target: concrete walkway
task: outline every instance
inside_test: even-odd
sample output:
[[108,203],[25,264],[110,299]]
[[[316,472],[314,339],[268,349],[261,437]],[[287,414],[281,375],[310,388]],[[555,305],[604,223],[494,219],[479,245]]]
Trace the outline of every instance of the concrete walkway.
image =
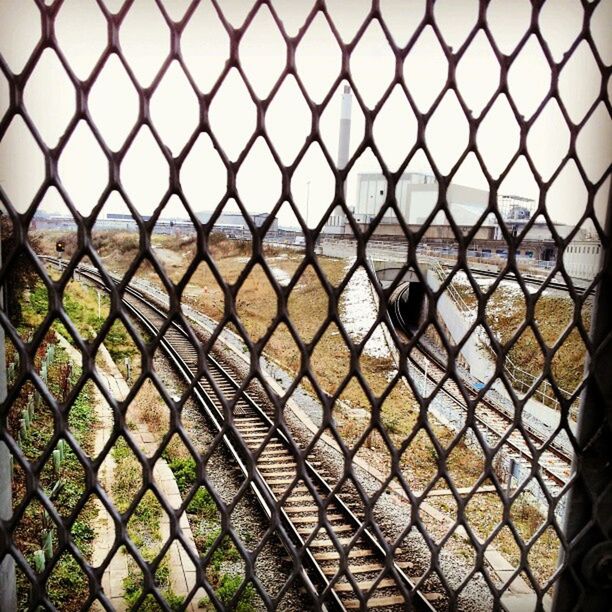
[[[196,568],[181,544],[175,540],[169,550],[170,583],[175,594],[186,597],[196,583]],[[103,591],[111,601],[114,610],[121,611],[127,610],[127,605],[123,597],[124,592],[123,581],[128,574],[128,557],[121,548],[112,559],[103,576],[102,585]],[[115,541],[115,526],[101,502],[96,498],[99,512],[95,524],[95,537],[92,565],[97,568],[107,557]],[[101,364],[98,368],[98,374],[115,400],[122,401],[127,397],[130,388],[103,344],[99,352]],[[166,461],[160,458],[156,463],[153,472],[154,481],[162,495],[172,509],[178,509],[183,501],[175,479]],[[100,392],[96,387],[94,403],[99,424],[95,435],[94,452],[97,458],[112,434],[114,423],[112,411]],[[145,455],[150,456],[157,450],[158,444],[155,437],[144,423],[136,422],[129,434]],[[98,474],[99,481],[109,494],[112,490],[116,462],[110,452],[106,457]],[[193,554],[198,557],[197,549],[186,513],[180,517],[179,527]],[[81,354],[61,336],[57,335],[59,344],[78,365],[82,363]],[[161,539],[160,545],[170,539],[170,517],[163,511],[160,522]],[[193,611],[198,610],[197,601],[206,594],[201,588],[185,609]],[[102,606],[98,604],[92,609],[103,610]]]

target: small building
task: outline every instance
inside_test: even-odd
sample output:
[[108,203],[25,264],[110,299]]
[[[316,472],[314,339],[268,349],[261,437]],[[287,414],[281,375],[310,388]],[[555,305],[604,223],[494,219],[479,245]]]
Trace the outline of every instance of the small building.
[[574,239],[565,249],[563,255],[563,264],[568,274],[573,278],[592,280],[601,268],[601,243],[596,240],[578,240]]

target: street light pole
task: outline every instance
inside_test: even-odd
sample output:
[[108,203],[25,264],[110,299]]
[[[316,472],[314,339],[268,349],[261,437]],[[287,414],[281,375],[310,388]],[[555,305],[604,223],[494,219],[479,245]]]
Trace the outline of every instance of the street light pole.
[[309,205],[310,185],[311,181],[309,179],[307,182],[306,207],[306,222],[307,226],[309,222]]

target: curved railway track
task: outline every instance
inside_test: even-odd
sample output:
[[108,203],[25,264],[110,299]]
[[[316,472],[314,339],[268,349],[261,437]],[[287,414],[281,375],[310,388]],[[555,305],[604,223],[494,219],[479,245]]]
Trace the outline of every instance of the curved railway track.
[[[291,557],[300,556],[301,578],[317,596],[324,609],[347,610],[435,610],[429,600],[443,598],[439,593],[424,594],[414,586],[418,578],[408,576],[409,564],[396,562],[385,551],[377,539],[334,490],[324,469],[302,458],[296,460],[296,446],[284,425],[274,422],[258,402],[246,392],[233,374],[210,354],[206,354],[206,365],[200,369],[198,350],[186,329],[174,321],[167,326],[167,316],[163,308],[139,291],[127,286],[122,300],[133,317],[151,334],[158,336],[166,324],[159,346],[187,383],[194,384],[194,397],[217,433],[223,433],[222,442],[250,484],[252,490],[266,517],[278,516],[279,526],[276,532]],[[79,273],[105,290],[110,291],[95,268],[79,266]]]
[[[502,446],[509,457],[530,470],[541,470],[541,477],[549,492],[554,494],[561,490],[569,479],[571,473],[572,455],[568,449],[549,440],[547,435],[525,422],[520,422],[526,436],[516,427],[515,414],[510,412],[478,390],[468,380],[462,380],[470,402],[474,404],[474,422],[487,439],[490,447],[502,442]],[[468,416],[469,410],[464,397],[456,382],[447,377],[445,364],[442,359],[420,341],[411,351],[410,364],[415,367],[423,377],[432,383],[432,389],[440,384],[440,391]],[[402,323],[403,319],[400,311],[399,300],[396,299],[393,317],[398,323],[395,328],[409,341],[412,337],[409,327]]]
[[[547,283],[547,277],[540,277],[526,273],[521,274],[521,280],[526,284],[542,286],[546,281],[546,289],[552,289],[569,293],[574,292],[579,295],[595,296],[595,288],[592,281],[586,286],[575,284],[570,288],[566,283],[552,280]],[[496,278],[500,275],[499,271],[488,270],[481,268],[473,268],[472,273],[475,276],[482,276],[492,278]],[[517,282],[517,278],[514,273],[510,272],[504,275],[504,280],[513,281]],[[449,269],[454,269],[457,264],[441,263],[442,267]]]

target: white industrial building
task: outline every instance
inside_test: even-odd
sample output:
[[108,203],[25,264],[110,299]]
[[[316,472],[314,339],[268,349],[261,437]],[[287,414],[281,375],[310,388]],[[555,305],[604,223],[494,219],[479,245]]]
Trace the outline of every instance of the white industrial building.
[[[397,183],[395,194],[398,208],[405,223],[409,225],[421,225],[429,218],[437,203],[439,190],[439,186],[434,176],[426,173],[409,172],[402,175]],[[348,205],[356,222],[360,224],[369,224],[379,212],[386,199],[387,193],[387,179],[380,173],[362,173],[358,175],[357,186],[354,200],[348,199]],[[488,204],[488,191],[455,184],[451,184],[447,190],[447,199],[453,219],[460,226],[473,226],[480,218]],[[337,209],[324,229],[328,233],[342,234],[347,220],[341,209]],[[448,220],[442,215],[438,215],[433,221],[432,225],[446,225]],[[385,215],[384,223],[395,223],[395,213],[390,210]],[[492,226],[495,222],[491,218],[484,221],[483,226]]]
[[[439,187],[435,177],[431,174],[415,172],[407,172],[398,179],[395,193],[397,204],[405,223],[409,225],[422,225],[427,219],[437,203]],[[362,224],[370,223],[378,213],[386,200],[387,192],[387,181],[382,173],[360,173],[354,198],[348,197],[347,204],[357,223]],[[447,190],[446,198],[453,218],[459,226],[473,226],[479,220],[489,201],[489,191],[452,183]],[[498,209],[505,220],[527,221],[532,216],[536,206],[535,200],[515,195],[498,195]],[[338,207],[325,226],[325,233],[342,234],[346,223],[346,217]],[[488,228],[497,224],[492,214],[482,225]],[[442,215],[433,220],[434,225],[448,223]],[[394,218],[394,213],[390,211],[384,216]]]

